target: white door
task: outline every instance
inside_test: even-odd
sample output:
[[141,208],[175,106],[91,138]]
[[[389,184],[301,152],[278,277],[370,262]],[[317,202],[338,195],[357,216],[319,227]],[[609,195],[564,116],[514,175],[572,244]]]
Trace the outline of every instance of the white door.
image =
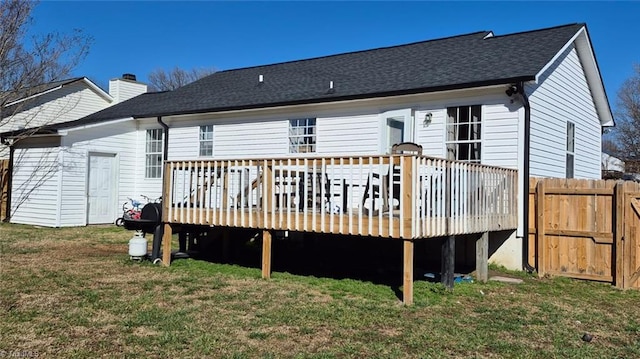
[[383,132],[381,140],[381,153],[386,154],[390,154],[392,145],[404,142],[414,142],[413,127],[413,118],[410,109],[405,110],[389,111],[382,114],[381,116]]
[[115,218],[116,196],[116,166],[115,155],[111,154],[90,154],[89,158],[88,181],[88,189],[87,193],[88,201],[88,213],[87,224],[93,224],[112,223]]

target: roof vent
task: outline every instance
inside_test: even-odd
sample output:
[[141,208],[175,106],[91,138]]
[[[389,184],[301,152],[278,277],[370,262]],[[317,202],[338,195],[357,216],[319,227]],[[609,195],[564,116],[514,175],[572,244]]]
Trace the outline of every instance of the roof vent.
[[329,84],[329,88],[327,92],[328,93],[330,94],[335,92],[334,83],[334,81],[330,81]]
[[136,74],[126,73],[122,75],[122,79],[125,80],[136,81]]
[[264,82],[264,78],[262,74],[260,74],[258,79],[259,83],[263,83]]
[[494,35],[493,31],[490,31],[482,38],[485,39],[494,37]]

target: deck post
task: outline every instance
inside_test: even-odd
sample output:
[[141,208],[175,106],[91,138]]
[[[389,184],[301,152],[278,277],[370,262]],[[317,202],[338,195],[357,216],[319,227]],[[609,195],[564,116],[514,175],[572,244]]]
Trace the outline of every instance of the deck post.
[[[413,164],[415,156],[403,156],[401,158],[403,171],[401,181],[402,181],[401,206],[400,210],[404,221],[400,223],[400,232],[403,238],[413,238],[415,234],[414,231],[412,210],[414,206],[416,198],[416,194],[413,181],[413,173],[414,171]],[[404,228],[410,228],[410,233],[404,233]]]
[[413,287],[414,255],[414,244],[413,240],[408,240],[404,239],[403,256],[403,266],[404,270],[403,277],[403,303],[406,305],[413,305]]
[[172,234],[173,234],[171,226],[169,223],[164,223],[164,230],[162,240],[162,251],[163,255],[162,258],[162,262],[164,266],[170,266],[171,260],[171,248]]
[[443,240],[441,251],[442,260],[441,273],[441,283],[444,284],[447,289],[453,289],[454,283],[455,257],[455,244],[456,236],[446,236]]
[[230,231],[228,227],[223,227],[222,230],[222,257],[223,261],[228,262],[230,259]]
[[271,274],[271,252],[272,236],[270,230],[263,230],[262,255],[262,278],[269,279]]
[[268,160],[264,160],[263,164],[262,177],[263,184],[262,199],[262,204],[261,204],[264,217],[262,225],[264,228],[273,227],[273,224],[271,220],[271,214],[273,203],[273,173],[272,168],[269,164]]
[[485,231],[476,241],[476,277],[478,281],[483,282],[487,282],[488,278],[488,255],[489,233]]

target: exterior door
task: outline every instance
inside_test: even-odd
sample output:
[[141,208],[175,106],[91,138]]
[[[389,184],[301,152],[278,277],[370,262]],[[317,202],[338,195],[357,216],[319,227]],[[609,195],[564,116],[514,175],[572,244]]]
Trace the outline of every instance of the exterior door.
[[88,189],[87,193],[88,201],[88,205],[87,224],[93,224],[112,223],[115,218],[116,196],[116,163],[114,154],[90,154],[89,158],[88,179]]
[[391,147],[395,144],[405,142],[414,142],[413,127],[413,117],[410,109],[405,110],[387,111],[381,115],[381,119],[383,131],[381,140],[381,153],[386,154],[391,153]]

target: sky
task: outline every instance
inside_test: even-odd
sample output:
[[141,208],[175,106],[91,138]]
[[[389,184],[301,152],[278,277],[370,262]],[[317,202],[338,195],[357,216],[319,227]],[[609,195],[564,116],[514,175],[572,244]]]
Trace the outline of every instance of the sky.
[[[520,1],[498,2],[340,2],[336,1],[318,2],[303,1],[295,2],[219,2],[113,1],[109,2],[87,1],[45,1],[36,7],[33,13],[34,23],[30,31],[34,34],[56,32],[69,33],[74,29],[80,29],[94,39],[89,54],[73,75],[88,77],[104,89],[108,88],[108,80],[129,73],[136,74],[139,81],[145,81],[151,71],[158,68],[170,69],[176,66],[186,69],[199,68],[232,69],[402,44],[488,30],[500,35],[573,23],[586,23],[611,105],[615,110],[616,94],[623,81],[633,74],[633,64],[640,64],[640,1],[618,2],[524,2]],[[450,56],[470,56],[474,54],[457,53]]]

